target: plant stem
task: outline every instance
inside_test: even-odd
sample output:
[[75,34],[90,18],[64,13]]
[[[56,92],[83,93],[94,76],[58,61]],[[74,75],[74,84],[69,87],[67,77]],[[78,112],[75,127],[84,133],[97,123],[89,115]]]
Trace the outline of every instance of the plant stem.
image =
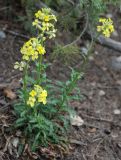
[[28,63],[27,63],[24,70],[23,83],[24,99],[26,105],[27,102],[27,83],[28,69]]
[[35,104],[34,109],[34,114],[36,118],[37,116],[37,109]]
[[[67,96],[71,93],[75,86],[79,78],[78,79],[78,75],[77,74],[72,82],[71,82],[66,91],[66,94]],[[63,105],[66,99],[66,96],[64,96],[62,101],[61,106]]]
[[37,72],[38,76],[37,83],[39,86],[41,84],[41,80],[42,68],[42,55],[40,55],[37,68]]

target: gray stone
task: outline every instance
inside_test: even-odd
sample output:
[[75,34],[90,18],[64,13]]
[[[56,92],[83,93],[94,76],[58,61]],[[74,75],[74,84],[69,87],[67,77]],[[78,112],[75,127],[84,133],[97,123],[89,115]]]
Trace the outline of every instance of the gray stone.
[[113,57],[111,61],[111,68],[116,71],[121,71],[121,56],[117,57]]
[[104,96],[106,94],[105,91],[101,90],[99,92],[99,96]]
[[121,111],[119,109],[115,109],[114,112],[115,115],[117,115],[121,114]]
[[0,31],[0,40],[3,39],[7,38],[6,37],[6,34],[2,31]]

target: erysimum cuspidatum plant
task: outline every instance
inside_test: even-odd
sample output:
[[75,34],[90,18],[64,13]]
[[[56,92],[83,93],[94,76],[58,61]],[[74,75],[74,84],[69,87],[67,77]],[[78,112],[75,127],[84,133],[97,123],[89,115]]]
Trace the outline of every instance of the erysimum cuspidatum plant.
[[[70,108],[68,103],[70,99],[79,99],[79,90],[76,86],[76,81],[80,79],[81,75],[83,75],[72,69],[72,74],[71,72],[70,80],[63,82],[57,81],[54,87],[51,82],[46,76],[45,67],[46,69],[46,64],[43,63],[43,59],[46,52],[45,45],[47,40],[55,37],[56,30],[54,25],[57,20],[55,15],[52,14],[50,9],[44,8],[35,13],[35,19],[32,24],[36,28],[37,32],[37,36],[29,39],[23,46],[20,51],[22,56],[21,62],[16,62],[14,66],[15,69],[18,69],[23,72],[22,84],[22,88],[19,92],[19,101],[15,105],[15,111],[17,118],[15,126],[20,129],[26,138],[26,142],[34,152],[39,146],[46,146],[52,143],[57,143],[64,142],[66,138],[66,133],[70,118],[70,113],[72,116],[72,112]],[[70,94],[74,89],[77,94]],[[33,67],[32,69],[31,64]]]

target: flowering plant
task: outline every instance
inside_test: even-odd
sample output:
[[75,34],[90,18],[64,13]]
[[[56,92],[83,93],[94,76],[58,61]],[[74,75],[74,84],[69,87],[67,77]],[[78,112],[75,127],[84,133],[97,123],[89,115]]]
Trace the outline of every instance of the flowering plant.
[[105,37],[110,37],[111,33],[115,31],[114,30],[113,21],[109,18],[105,19],[107,18],[100,18],[99,21],[101,24],[102,25],[97,26],[97,31],[102,33]]
[[[23,46],[20,51],[22,55],[22,62],[16,62],[14,68],[19,70],[23,72],[23,81],[22,79],[23,86],[19,93],[19,101],[15,105],[15,111],[17,116],[17,120],[15,126],[23,131],[22,133],[26,136],[27,142],[32,150],[36,150],[40,145],[45,146],[51,143],[58,143],[66,138],[66,130],[70,120],[69,115],[73,113],[68,103],[70,99],[79,99],[79,89],[76,87],[77,83],[76,83],[83,75],[72,69],[71,78],[67,82],[63,82],[57,81],[55,86],[52,85],[51,80],[47,79],[45,70],[46,66],[43,62],[43,57],[46,52],[45,46],[46,40],[55,37],[56,30],[54,24],[57,20],[55,16],[52,14],[50,9],[44,8],[35,13],[35,19],[32,24],[35,26],[38,31],[37,37],[30,38]],[[75,89],[78,95],[69,94]],[[34,64],[35,69],[31,71],[31,65]],[[34,73],[34,76],[31,74]]]

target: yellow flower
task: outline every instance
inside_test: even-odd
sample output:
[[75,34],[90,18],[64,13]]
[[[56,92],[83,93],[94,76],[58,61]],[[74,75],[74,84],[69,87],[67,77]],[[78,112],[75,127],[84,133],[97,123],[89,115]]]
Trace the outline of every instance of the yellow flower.
[[20,51],[21,51],[22,55],[22,59],[27,61],[31,60],[35,61],[34,60],[38,59],[39,56],[37,55],[40,54],[44,55],[45,53],[45,48],[43,47],[38,39],[39,38],[32,38],[24,44]]
[[35,92],[37,91],[33,90],[28,94],[32,97],[35,97],[37,93]]
[[34,90],[38,93],[36,94],[40,94],[42,91],[43,90],[41,86],[37,85],[34,85]]
[[47,91],[45,90],[43,90],[41,94],[42,97],[47,97]]
[[45,97],[38,97],[38,102],[40,102],[44,104],[44,106],[47,102]]
[[44,14],[39,10],[36,14],[35,12],[35,17],[37,18],[41,18],[39,19],[43,18]]
[[32,92],[29,93],[30,96],[27,102],[27,104],[31,106],[32,108],[35,104],[35,102],[43,103],[45,105],[47,102],[46,97],[47,99],[47,91],[42,88],[42,87],[38,85],[34,85],[34,89],[30,91]]
[[44,21],[47,22],[50,20],[49,16],[47,15],[44,16]]
[[35,51],[33,55],[32,53],[32,60],[35,61],[33,60],[38,59],[38,52]]
[[49,31],[49,28],[53,25],[51,23],[47,23],[43,22],[42,25],[42,31]]
[[28,102],[27,100],[27,105],[31,105],[29,106],[34,107],[36,99],[33,97],[29,97]]
[[24,55],[23,54],[22,59],[28,61],[29,60],[29,56],[28,55]]
[[97,30],[99,33],[102,29],[102,26],[97,26]]
[[46,99],[47,95],[47,91],[45,90],[43,90],[38,97],[38,102],[41,102],[45,105],[47,103]]
[[34,19],[36,20],[31,24],[34,26],[40,25],[39,24],[39,23],[38,19]]
[[100,26],[97,26],[97,31],[102,33],[105,37],[110,37],[111,33],[115,31],[114,30],[113,22],[109,17],[108,19],[104,18],[100,18],[99,21],[101,24]]
[[115,26],[111,25],[109,27],[110,32],[114,32],[114,27]]
[[38,28],[36,29],[39,29],[41,33],[39,34],[43,36],[41,38],[43,39],[44,36],[44,39],[47,37],[50,39],[54,37],[55,37],[55,29],[53,24],[57,21],[56,16],[52,14],[50,9],[46,8],[43,8],[36,13],[35,14],[35,19],[32,24]]
[[38,53],[44,55],[45,53],[45,49],[42,45],[38,45],[37,47],[37,51],[40,52]]
[[100,22],[104,23],[106,20],[105,18],[100,18],[99,21]]
[[110,37],[110,31],[107,29],[102,32],[105,37]]

